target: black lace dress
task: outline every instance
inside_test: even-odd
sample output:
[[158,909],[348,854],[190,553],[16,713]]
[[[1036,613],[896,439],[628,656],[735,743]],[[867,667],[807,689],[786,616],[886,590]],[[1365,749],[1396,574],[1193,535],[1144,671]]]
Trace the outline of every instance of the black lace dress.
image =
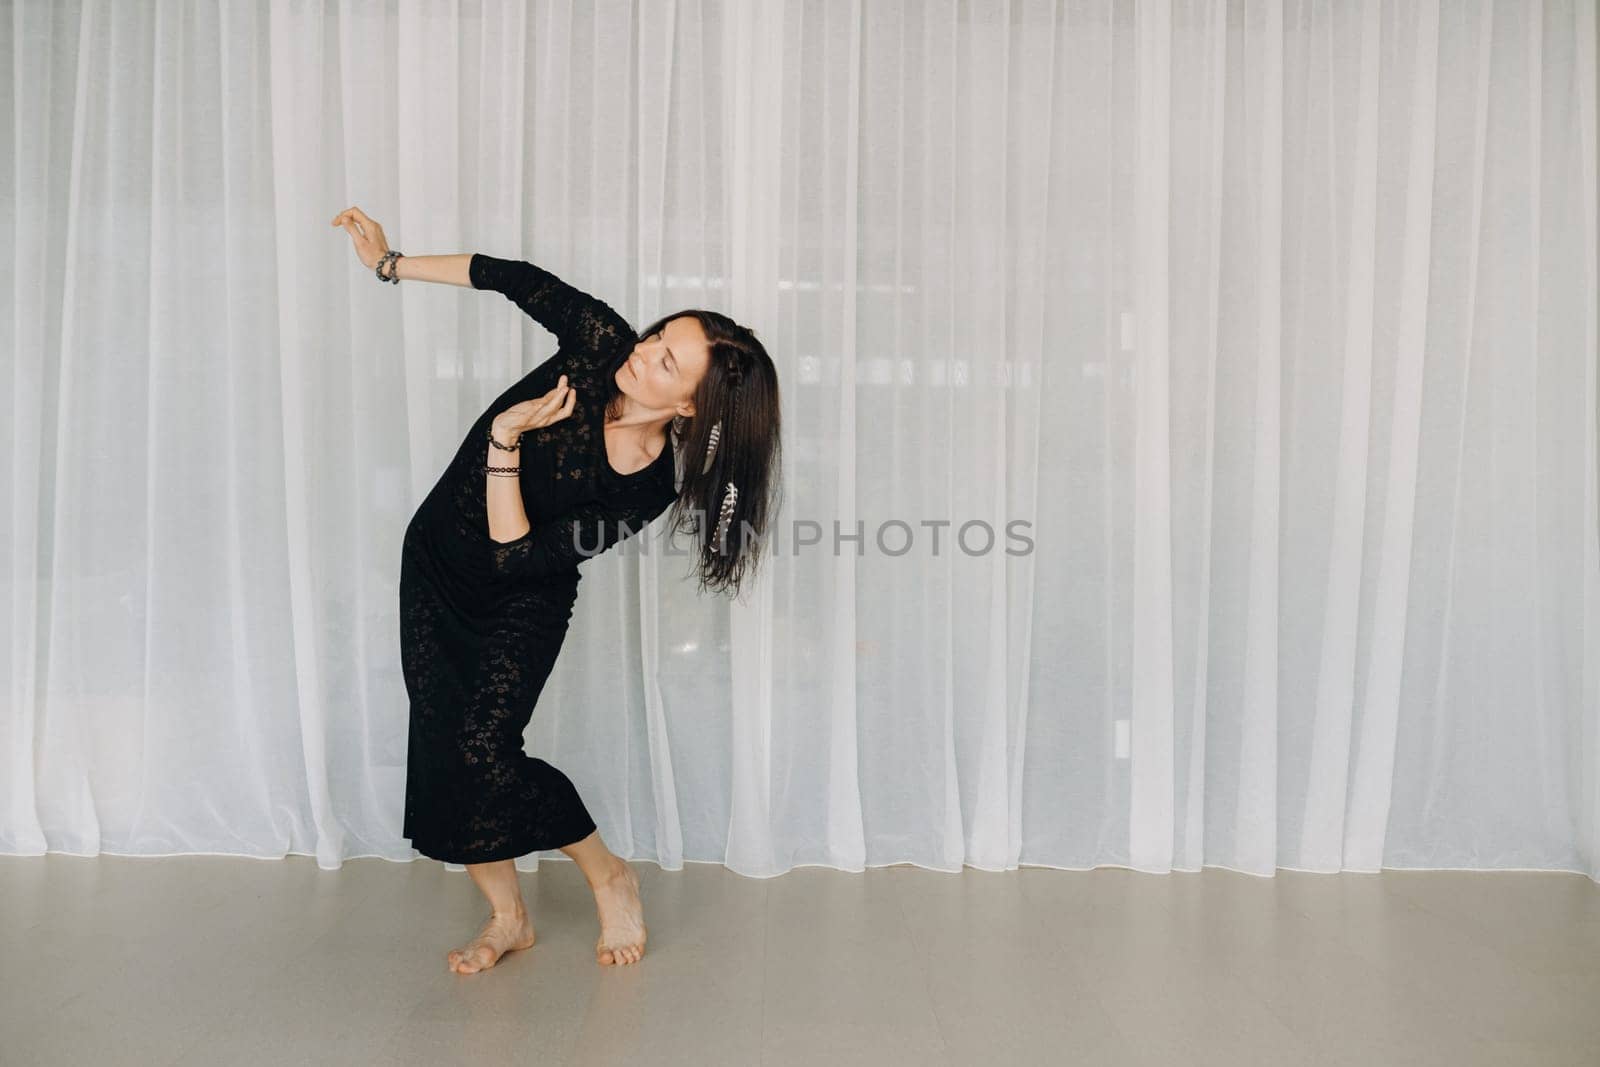
[[[567,845],[587,837],[596,826],[567,775],[524,752],[522,735],[566,635],[580,578],[579,564],[641,529],[673,502],[677,477],[671,441],[647,468],[623,476],[607,461],[603,432],[604,403],[617,391],[612,376],[631,352],[638,335],[614,309],[531,263],[474,254],[468,271],[473,288],[499,291],[557,337],[557,353],[506,390],[473,422],[450,464],[411,518],[404,535],[399,585],[402,668],[411,704],[403,833],[424,856],[459,864],[489,862]],[[564,372],[579,394],[568,418],[522,435],[520,485],[531,530],[518,540],[498,544],[489,537],[485,503],[487,432],[494,415],[517,403],[547,393]]]

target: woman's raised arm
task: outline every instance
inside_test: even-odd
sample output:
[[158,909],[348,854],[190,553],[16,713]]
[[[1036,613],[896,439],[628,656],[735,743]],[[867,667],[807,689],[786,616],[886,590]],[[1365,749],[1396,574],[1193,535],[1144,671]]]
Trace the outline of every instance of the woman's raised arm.
[[498,291],[553,335],[574,362],[573,371],[582,374],[597,372],[622,345],[631,346],[636,339],[630,325],[610,305],[573,286],[546,269],[530,262],[475,253],[469,258],[469,281],[476,289]]

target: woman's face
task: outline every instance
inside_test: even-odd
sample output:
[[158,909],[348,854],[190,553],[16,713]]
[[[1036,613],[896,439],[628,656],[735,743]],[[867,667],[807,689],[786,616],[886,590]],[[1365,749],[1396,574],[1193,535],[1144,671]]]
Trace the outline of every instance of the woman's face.
[[708,341],[698,320],[691,315],[670,320],[663,329],[636,343],[630,357],[616,372],[614,378],[620,390],[650,410],[670,410],[676,415],[691,416],[694,410],[693,396],[709,364],[710,357]]

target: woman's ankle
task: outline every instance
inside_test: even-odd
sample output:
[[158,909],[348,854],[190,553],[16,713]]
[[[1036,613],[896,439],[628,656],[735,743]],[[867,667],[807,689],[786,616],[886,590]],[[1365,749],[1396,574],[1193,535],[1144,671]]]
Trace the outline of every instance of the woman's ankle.
[[627,866],[625,861],[615,855],[611,854],[598,876],[588,878],[591,890],[597,890],[623,877]]
[[508,920],[519,920],[527,918],[527,914],[524,902],[519,899],[516,903],[514,908],[510,910],[491,904],[492,918]]

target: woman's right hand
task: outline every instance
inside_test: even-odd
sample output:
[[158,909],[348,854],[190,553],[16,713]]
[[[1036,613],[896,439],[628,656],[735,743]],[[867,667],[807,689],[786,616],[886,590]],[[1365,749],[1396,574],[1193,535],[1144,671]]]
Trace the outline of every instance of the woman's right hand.
[[575,408],[576,391],[568,383],[567,376],[563,374],[554,388],[542,396],[515,404],[495,416],[492,423],[494,430],[503,432],[504,436],[512,436],[528,430],[542,428],[569,416]]
[[336,227],[342,226],[351,236],[355,253],[366,268],[375,268],[384,255],[390,250],[381,226],[356,207],[350,207],[333,218],[332,225]]

